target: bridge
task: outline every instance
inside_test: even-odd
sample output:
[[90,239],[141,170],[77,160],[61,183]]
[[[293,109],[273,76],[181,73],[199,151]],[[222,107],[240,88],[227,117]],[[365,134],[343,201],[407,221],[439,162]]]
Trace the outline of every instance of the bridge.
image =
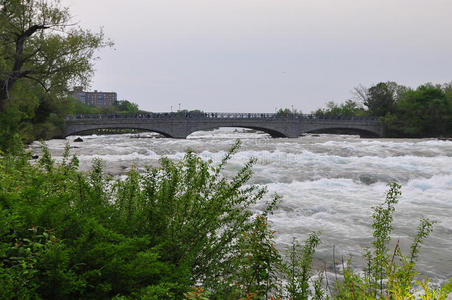
[[174,112],[172,113],[147,113],[104,115],[75,115],[66,119],[64,136],[74,135],[86,131],[101,129],[133,129],[156,132],[170,138],[177,138],[184,139],[193,132],[224,127],[236,127],[253,129],[263,131],[274,137],[296,138],[306,133],[353,133],[368,137],[384,137],[385,133],[384,125],[374,117],[339,116],[327,116],[291,114],[257,113],[194,113]]

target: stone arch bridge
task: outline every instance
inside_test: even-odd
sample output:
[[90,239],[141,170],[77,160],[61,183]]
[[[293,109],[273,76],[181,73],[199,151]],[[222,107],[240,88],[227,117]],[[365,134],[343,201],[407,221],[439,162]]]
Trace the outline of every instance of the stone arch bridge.
[[66,118],[64,136],[74,135],[78,133],[99,129],[135,129],[156,132],[171,138],[185,138],[193,132],[223,127],[238,127],[259,130],[267,133],[274,137],[296,138],[306,133],[353,133],[368,137],[385,137],[385,129],[383,123],[372,117],[357,117],[351,116],[345,117],[290,114],[283,115],[279,114],[259,113],[186,113],[178,112],[176,113],[148,113],[105,115],[77,115]]

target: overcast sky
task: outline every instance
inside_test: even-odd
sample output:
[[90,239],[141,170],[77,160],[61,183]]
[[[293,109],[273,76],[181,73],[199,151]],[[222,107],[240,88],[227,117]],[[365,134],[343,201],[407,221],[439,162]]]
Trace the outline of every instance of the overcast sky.
[[274,112],[276,107],[296,108],[306,113],[323,106],[328,101],[342,102],[352,97],[352,88],[361,84],[368,87],[381,81],[393,81],[413,87],[426,82],[441,83],[452,81],[452,0],[214,0],[63,0],[81,26],[95,30],[103,27],[105,34],[115,42],[114,48],[99,51],[100,60],[96,64],[96,71],[91,90],[116,91],[119,99],[126,99],[138,103],[141,109],[157,111],[177,110],[180,104],[182,109],[199,109],[207,111],[242,112]]

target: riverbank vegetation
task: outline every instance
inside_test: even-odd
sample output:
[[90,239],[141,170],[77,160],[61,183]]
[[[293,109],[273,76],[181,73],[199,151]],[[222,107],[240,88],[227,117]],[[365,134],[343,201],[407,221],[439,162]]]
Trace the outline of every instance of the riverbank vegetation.
[[4,150],[14,146],[14,136],[19,136],[23,141],[28,142],[39,139],[47,139],[62,135],[66,116],[79,113],[134,113],[138,111],[137,105],[125,100],[116,102],[112,108],[102,108],[86,105],[71,98],[70,93],[71,87],[75,85],[87,86],[94,71],[93,66],[96,50],[113,44],[105,38],[102,31],[92,32],[74,25],[72,18],[67,8],[62,7],[58,1],[48,1],[0,0],[0,149]]
[[329,102],[325,108],[316,110],[313,114],[320,115],[357,116],[375,116],[380,118],[387,126],[387,136],[392,137],[452,137],[452,83],[445,84],[441,85],[428,83],[420,86],[414,89],[400,85],[394,82],[381,82],[369,88],[360,87],[355,89],[356,100],[348,100],[341,104],[337,104],[333,102]]
[[[202,159],[190,150],[182,161],[175,162],[163,158],[159,169],[148,168],[143,174],[134,169],[122,180],[115,180],[106,175],[101,161],[95,159],[90,173],[84,174],[77,170],[78,158],[70,156],[67,146],[61,163],[55,163],[45,145],[40,161],[30,162],[30,155],[22,150],[13,154],[3,154],[0,159],[0,293],[3,299],[25,298],[34,299],[269,299],[328,299],[364,299],[375,298],[408,299],[416,289],[425,289],[426,294],[437,295],[427,299],[445,299],[446,289],[434,289],[423,280],[418,287],[415,283],[415,262],[422,243],[432,230],[432,221],[422,219],[417,233],[406,257],[398,245],[393,249],[389,249],[393,213],[400,193],[400,185],[391,184],[385,202],[373,209],[373,241],[364,254],[366,264],[363,274],[346,262],[335,262],[338,280],[328,282],[323,270],[314,270],[312,261],[322,234],[312,232],[302,246],[296,241],[285,251],[276,249],[268,218],[277,207],[279,196],[265,197],[266,189],[249,183],[255,160],[250,160],[233,176],[224,178],[222,170],[240,146],[236,144],[218,165]],[[250,209],[258,200],[261,205],[269,199],[257,215]]]
[[82,103],[69,97],[59,98],[52,98],[47,95],[39,99],[37,106],[27,107],[27,100],[21,101],[16,98],[14,103],[8,103],[5,113],[0,115],[0,149],[4,150],[15,146],[12,144],[14,135],[20,136],[23,142],[27,143],[41,139],[46,140],[57,137],[63,136],[64,130],[64,123],[67,117],[82,114],[134,114],[140,112],[137,105],[126,100],[116,101],[112,107],[99,107]]

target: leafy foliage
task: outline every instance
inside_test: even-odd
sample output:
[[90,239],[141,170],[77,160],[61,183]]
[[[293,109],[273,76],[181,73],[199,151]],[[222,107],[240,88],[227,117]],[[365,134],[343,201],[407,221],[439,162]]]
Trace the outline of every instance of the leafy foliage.
[[381,82],[368,89],[364,99],[363,103],[368,109],[369,114],[375,116],[384,116],[388,113],[393,113],[395,109],[397,103],[400,96],[406,89],[405,87],[401,86],[394,82]]
[[424,84],[415,89],[408,88],[393,82],[381,82],[369,88],[359,87],[354,89],[358,99],[357,101],[349,100],[342,104],[337,104],[331,101],[327,103],[326,108],[319,109],[313,113],[319,116],[325,115],[332,116],[373,116],[380,117],[387,127],[386,134],[391,137],[450,137],[452,132],[452,87],[451,83],[442,85]]
[[105,40],[102,32],[94,33],[80,28],[71,24],[71,17],[67,8],[62,7],[59,0],[48,1],[32,0],[1,0],[0,5],[0,38],[2,42],[0,49],[1,64],[0,75],[0,110],[3,111],[5,101],[11,98],[10,92],[18,82],[25,82],[38,85],[47,92],[51,92],[55,95],[63,95],[68,89],[68,84],[76,82],[86,84],[92,73],[92,61],[96,49],[109,45]]
[[[4,293],[14,297],[28,293],[31,298],[110,298],[117,295],[137,297],[141,295],[164,297],[171,295],[181,295],[197,282],[202,282],[207,287],[216,286],[219,282],[216,278],[226,278],[232,262],[236,262],[239,258],[231,253],[244,254],[235,250],[242,248],[259,249],[252,242],[245,242],[243,237],[256,234],[256,229],[263,225],[260,217],[254,218],[248,207],[264,196],[265,189],[255,186],[244,186],[251,176],[252,159],[232,178],[222,177],[221,170],[238,147],[237,143],[218,167],[203,161],[192,152],[188,152],[184,160],[175,163],[164,158],[161,169],[150,169],[142,175],[133,169],[124,181],[114,181],[103,173],[102,161],[94,161],[92,171],[86,176],[76,171],[78,160],[74,157],[70,158],[67,147],[62,164],[55,164],[48,151],[43,147],[43,156],[37,165],[30,165],[26,155],[18,156],[8,155],[0,159],[0,212],[3,225],[0,235],[0,284]],[[273,201],[268,208],[269,213],[274,207]],[[253,281],[262,283],[264,277]]]
[[71,85],[78,84],[86,85],[93,74],[93,62],[96,50],[112,44],[104,38],[103,32],[94,33],[72,24],[73,20],[67,8],[62,7],[59,0],[0,0],[0,148],[4,150],[8,149],[16,134],[20,134],[21,139],[27,142],[41,138],[48,138],[60,135],[63,129],[64,117],[73,110],[73,106],[70,99],[66,98],[67,92]]
[[301,115],[302,113],[302,111],[292,108],[293,109],[285,108],[280,108],[276,111],[276,115],[280,117],[286,117],[296,115]]
[[442,86],[436,86],[429,84],[419,86],[416,90],[406,90],[400,97],[396,105],[394,112],[386,114],[384,119],[393,135],[400,136],[425,137],[438,136],[450,136],[452,129],[452,95],[449,85]]
[[[287,278],[287,284],[286,289],[290,298],[295,300],[302,299],[309,299],[313,292],[310,289],[310,284],[312,264],[312,259],[316,248],[320,241],[318,234],[312,232],[305,242],[305,244],[302,248],[294,239],[290,248],[289,248],[287,261],[285,266],[285,271]],[[322,298],[320,290],[321,290],[320,280],[315,288],[317,298]]]
[[339,105],[338,105],[332,101],[331,101],[326,104],[326,108],[315,111],[314,114],[318,116],[360,116],[365,115],[365,111],[358,105],[358,103],[352,100],[346,100],[345,102]]
[[[261,214],[254,215],[249,208],[264,196],[265,189],[247,183],[251,176],[254,160],[250,161],[232,177],[223,177],[222,170],[239,146],[238,142],[217,166],[202,159],[190,150],[182,161],[174,162],[163,158],[160,169],[147,169],[143,174],[133,168],[124,180],[114,180],[103,172],[103,161],[95,160],[88,175],[78,172],[78,159],[70,156],[67,145],[61,163],[56,163],[44,145],[40,161],[31,165],[27,152],[17,150],[15,154],[8,153],[0,157],[0,290],[3,298],[83,299],[136,299],[280,299],[285,296],[295,299],[325,299],[330,297],[342,299],[358,299],[381,298],[402,299],[412,297],[415,272],[415,263],[421,244],[431,231],[433,222],[422,218],[408,256],[403,256],[397,245],[391,255],[388,247],[395,205],[400,194],[400,185],[391,185],[385,202],[375,208],[373,217],[374,239],[365,256],[369,264],[364,274],[354,271],[351,264],[344,264],[342,278],[331,293],[322,287],[322,273],[314,281],[312,263],[319,240],[318,234],[312,233],[301,247],[295,241],[285,259],[275,247],[274,234],[268,223],[268,218],[277,206],[278,196],[273,197]],[[426,282],[418,282],[420,288],[436,299],[444,299],[448,288],[434,289]]]
[[415,269],[415,262],[420,247],[425,238],[431,233],[434,222],[424,218],[420,221],[417,233],[410,248],[410,256],[403,256],[398,241],[392,253],[389,250],[388,246],[392,229],[393,215],[398,199],[401,194],[399,185],[395,183],[391,183],[384,202],[376,207],[374,209],[372,228],[374,229],[372,243],[373,251],[368,247],[363,255],[368,265],[363,274],[353,270],[351,263],[351,257],[343,267],[343,280],[336,283],[336,292],[335,297],[342,299],[413,299],[416,290],[415,283],[420,286],[425,295],[426,299],[446,299],[446,289],[433,289],[427,280],[422,282],[415,281],[415,276],[418,274]]

